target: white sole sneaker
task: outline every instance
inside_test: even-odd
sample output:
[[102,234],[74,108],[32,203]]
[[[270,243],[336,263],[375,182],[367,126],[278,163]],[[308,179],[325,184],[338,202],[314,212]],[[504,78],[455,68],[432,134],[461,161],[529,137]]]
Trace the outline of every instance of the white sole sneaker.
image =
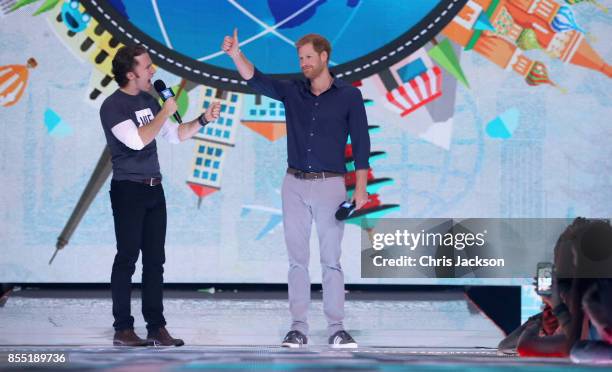
[[307,344],[301,344],[287,343],[283,343],[282,342],[281,347],[294,348],[302,348],[307,346]]
[[331,348],[338,349],[353,349],[358,348],[358,344],[356,343],[349,343],[345,344],[330,344]]

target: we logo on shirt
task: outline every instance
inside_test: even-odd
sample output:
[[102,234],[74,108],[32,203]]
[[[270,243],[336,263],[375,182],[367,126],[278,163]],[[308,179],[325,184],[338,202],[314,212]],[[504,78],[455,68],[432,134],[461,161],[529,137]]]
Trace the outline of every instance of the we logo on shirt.
[[140,127],[148,124],[153,120],[154,116],[150,108],[145,108],[147,109],[140,110],[135,112],[136,117]]

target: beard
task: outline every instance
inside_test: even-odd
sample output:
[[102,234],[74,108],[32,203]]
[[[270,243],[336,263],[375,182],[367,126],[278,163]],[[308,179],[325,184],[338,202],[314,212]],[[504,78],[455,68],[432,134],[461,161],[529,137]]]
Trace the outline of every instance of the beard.
[[322,65],[317,67],[316,66],[312,66],[310,69],[304,70],[303,71],[304,76],[307,78],[312,80],[313,79],[317,77],[322,73],[324,69]]

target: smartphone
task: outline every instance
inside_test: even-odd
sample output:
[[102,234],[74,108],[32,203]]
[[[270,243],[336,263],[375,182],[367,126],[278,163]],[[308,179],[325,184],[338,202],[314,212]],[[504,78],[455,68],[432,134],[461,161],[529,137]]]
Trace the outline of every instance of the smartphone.
[[553,264],[548,262],[541,262],[537,264],[537,281],[536,294],[543,296],[550,296],[552,293],[552,276]]

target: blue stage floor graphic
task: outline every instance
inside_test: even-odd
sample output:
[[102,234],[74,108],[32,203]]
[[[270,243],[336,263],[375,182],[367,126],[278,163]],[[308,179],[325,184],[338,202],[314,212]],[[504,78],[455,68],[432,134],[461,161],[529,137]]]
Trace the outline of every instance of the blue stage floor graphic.
[[[449,291],[395,293],[351,292],[347,294],[345,326],[359,343],[359,349],[339,350],[328,348],[320,293],[314,292],[309,318],[311,324],[310,345],[306,348],[291,350],[278,347],[288,328],[289,317],[285,292],[227,292],[212,294],[190,291],[166,291],[165,312],[170,333],[185,340],[187,346],[132,348],[112,346],[112,324],[110,292],[105,290],[85,291],[25,290],[14,292],[0,311],[0,369],[5,370],[33,367],[50,369],[136,371],[217,370],[305,370],[309,371],[332,370],[376,371],[414,370],[429,371],[470,370],[484,371],[497,370],[546,371],[599,369],[597,367],[572,365],[567,359],[521,358],[499,355],[495,348],[503,334],[489,319],[484,316],[466,299],[461,291]],[[26,364],[8,363],[8,354],[27,353],[65,355],[66,363]],[[140,311],[140,298],[135,290],[132,307],[136,322],[136,332],[144,337],[146,332]]]

